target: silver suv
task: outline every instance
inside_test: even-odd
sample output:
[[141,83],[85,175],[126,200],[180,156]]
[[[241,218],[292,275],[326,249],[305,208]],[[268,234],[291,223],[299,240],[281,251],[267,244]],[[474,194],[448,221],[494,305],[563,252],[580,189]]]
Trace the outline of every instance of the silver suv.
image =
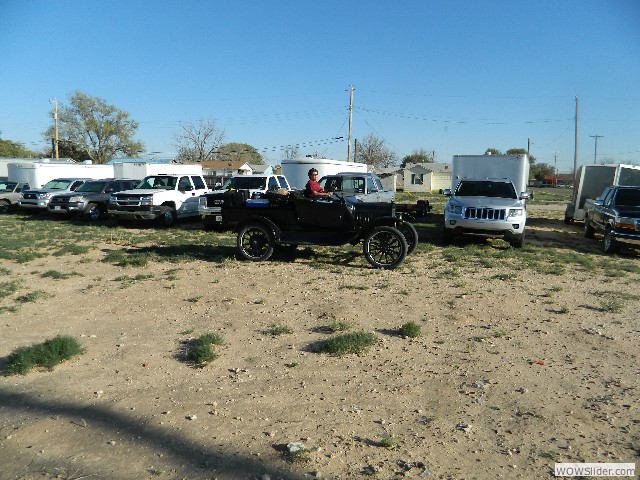
[[525,241],[526,211],[525,200],[529,198],[529,194],[525,191],[518,194],[512,182],[504,180],[474,180],[462,179],[453,193],[450,189],[444,189],[444,194],[450,197],[444,208],[444,222],[443,239],[445,243],[449,243],[455,235],[470,234],[492,237],[502,237],[514,247],[519,248],[523,246]]
[[37,211],[44,211],[48,209],[49,202],[54,195],[63,193],[72,192],[81,185],[91,179],[83,178],[58,178],[48,182],[40,189],[23,191],[18,202],[19,207]]

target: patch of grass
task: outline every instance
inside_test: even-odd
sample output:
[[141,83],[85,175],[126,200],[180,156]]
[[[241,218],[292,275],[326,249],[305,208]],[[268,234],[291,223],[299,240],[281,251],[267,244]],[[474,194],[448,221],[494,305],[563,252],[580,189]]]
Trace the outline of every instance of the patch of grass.
[[618,298],[611,298],[607,299],[601,300],[600,309],[602,312],[615,313],[619,313],[623,311],[624,307],[624,301]]
[[501,273],[493,276],[492,278],[499,280],[504,280],[502,281],[511,280],[517,278],[517,275],[514,273]]
[[51,278],[56,280],[61,279],[67,279],[73,276],[81,276],[83,275],[77,272],[66,273],[60,272],[56,270],[49,270],[41,274],[42,279],[43,278]]
[[127,266],[144,267],[148,265],[152,258],[152,255],[148,253],[144,253],[136,252],[130,253],[118,250],[113,250],[106,254],[102,261],[106,263],[111,263],[118,266]]
[[117,282],[121,282],[121,288],[126,288],[138,282],[153,278],[153,274],[139,274],[134,276],[124,275],[118,276],[113,280]]
[[18,348],[8,357],[7,364],[5,368],[5,375],[25,374],[35,367],[42,367],[52,371],[54,366],[60,363],[84,352],[85,350],[75,338],[68,336],[58,336],[39,344],[35,344],[31,346]]
[[364,291],[362,290],[366,290],[370,287],[363,285],[340,285],[339,287],[340,289],[355,290],[359,290]]
[[224,341],[221,335],[214,333],[206,333],[197,338],[195,341],[189,343],[186,348],[185,358],[196,367],[201,368],[218,358],[219,354],[213,350],[213,345],[222,345]]
[[286,334],[290,334],[293,333],[293,329],[290,326],[273,324],[269,326],[269,328],[264,332],[267,334],[274,336],[278,336]]
[[398,330],[398,335],[405,337],[414,338],[418,337],[422,334],[420,325],[414,322],[410,321],[402,325]]
[[382,436],[381,440],[378,443],[379,446],[384,448],[391,449],[395,449],[397,446],[397,441],[394,435],[385,432]]
[[0,306],[0,314],[7,312],[10,313],[16,313],[18,310],[19,312],[20,306],[18,305],[13,305],[9,306]]
[[36,290],[20,296],[15,299],[20,303],[26,303],[35,302],[41,298],[47,298],[51,296],[50,294],[44,291],[40,290]]
[[201,299],[203,298],[203,295],[196,295],[196,296],[188,298],[187,301],[188,302],[192,303],[196,303]]
[[558,311],[559,314],[566,314],[570,312],[570,310],[568,306],[564,305],[560,307]]
[[0,275],[8,275],[12,273],[11,270],[8,269],[3,267],[0,267]]
[[22,283],[19,279],[6,282],[0,282],[0,298],[8,297],[17,291],[21,287]]
[[53,256],[63,256],[68,254],[75,255],[79,255],[88,253],[91,249],[90,247],[76,244],[65,244],[57,250],[53,252]]
[[325,330],[331,333],[341,332],[346,331],[352,328],[353,325],[349,322],[343,321],[335,321],[325,327]]
[[375,345],[378,340],[374,333],[360,331],[341,335],[316,343],[315,350],[321,353],[326,353],[339,356],[350,354],[362,354],[368,352],[371,346]]

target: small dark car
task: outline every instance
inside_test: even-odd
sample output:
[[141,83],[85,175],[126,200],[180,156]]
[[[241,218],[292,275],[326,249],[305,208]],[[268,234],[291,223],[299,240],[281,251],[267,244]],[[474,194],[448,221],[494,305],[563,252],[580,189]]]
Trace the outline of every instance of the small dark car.
[[91,180],[78,187],[74,192],[56,195],[50,200],[48,208],[51,213],[62,214],[73,214],[82,216],[89,220],[94,221],[106,215],[108,202],[112,193],[134,188],[140,182],[137,180],[103,179],[101,180]]
[[264,261],[271,257],[276,245],[320,245],[333,246],[362,243],[365,258],[373,267],[391,269],[400,265],[408,253],[413,252],[419,240],[415,228],[396,214],[394,204],[389,202],[358,202],[346,197],[323,197],[327,200],[313,200],[305,197],[301,192],[293,191],[287,194],[269,193],[262,198],[250,199],[245,191],[231,191],[220,194],[206,194],[206,202],[221,206],[221,217],[227,225],[232,225],[237,235],[237,249],[242,258],[253,261]]

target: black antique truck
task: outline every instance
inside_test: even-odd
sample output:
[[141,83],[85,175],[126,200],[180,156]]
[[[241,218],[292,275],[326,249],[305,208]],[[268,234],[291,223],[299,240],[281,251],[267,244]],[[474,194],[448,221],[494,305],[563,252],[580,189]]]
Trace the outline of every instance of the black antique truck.
[[603,247],[605,252],[610,253],[615,251],[620,243],[633,246],[640,246],[640,187],[612,186],[605,189],[603,193],[594,200],[586,199],[585,204],[584,237],[591,238],[597,233],[603,234]]
[[237,250],[242,258],[252,261],[264,261],[271,257],[276,246],[315,245],[335,246],[362,243],[365,259],[376,268],[393,269],[400,265],[406,256],[416,248],[418,240],[417,232],[413,226],[396,214],[394,202],[358,202],[347,197],[334,196],[316,200],[307,198],[299,191],[270,192],[259,198],[249,198],[248,192],[240,190],[221,193],[211,193],[201,197],[201,206],[216,209],[220,225],[237,233]]

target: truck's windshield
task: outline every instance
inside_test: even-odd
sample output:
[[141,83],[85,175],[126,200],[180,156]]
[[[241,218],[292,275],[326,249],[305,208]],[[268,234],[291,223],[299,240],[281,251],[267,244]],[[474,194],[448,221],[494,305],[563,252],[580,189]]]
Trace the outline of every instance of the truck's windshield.
[[266,177],[248,177],[233,177],[226,181],[222,189],[234,189],[238,190],[249,189],[253,189],[266,190]]
[[176,185],[177,177],[171,176],[161,175],[163,176],[149,176],[144,179],[137,187],[137,189],[159,189],[174,190]]
[[616,197],[615,204],[619,206],[640,206],[640,189],[620,189]]
[[518,199],[513,184],[504,182],[482,181],[461,181],[456,192],[457,196],[473,196],[492,197]]

